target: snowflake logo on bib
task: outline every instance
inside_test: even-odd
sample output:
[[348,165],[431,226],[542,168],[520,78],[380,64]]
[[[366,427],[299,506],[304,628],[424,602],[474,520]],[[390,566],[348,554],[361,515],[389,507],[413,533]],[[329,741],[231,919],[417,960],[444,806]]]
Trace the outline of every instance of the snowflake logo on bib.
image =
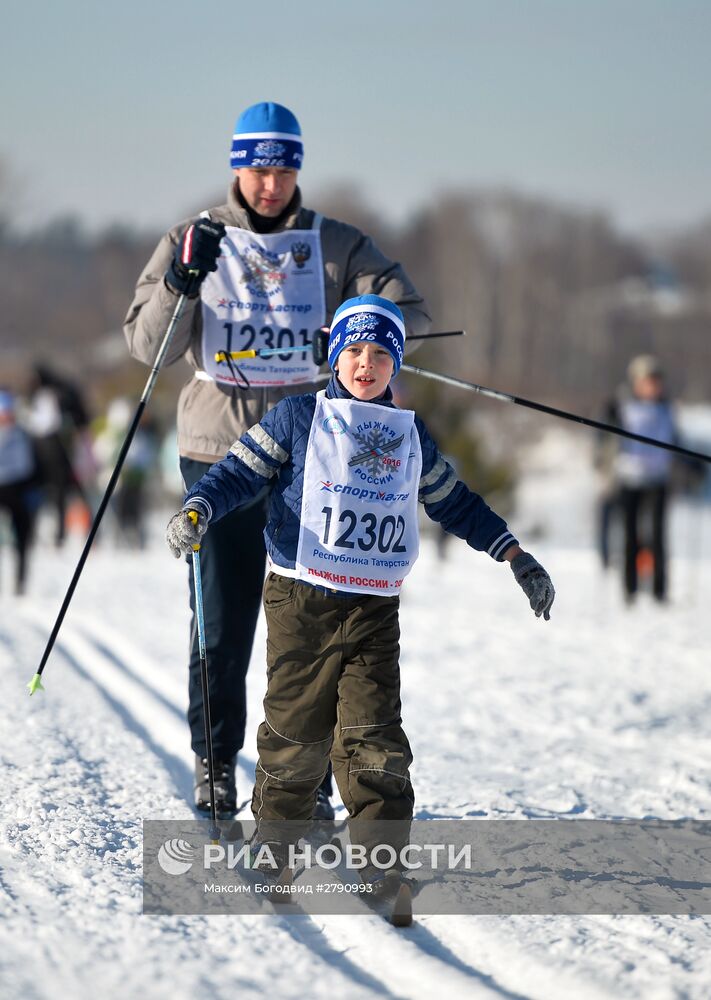
[[401,466],[401,460],[393,458],[391,453],[397,450],[404,440],[404,434],[392,440],[386,432],[387,429],[373,429],[367,433],[355,434],[356,439],[363,448],[347,464],[352,468],[364,467],[371,477],[385,477],[379,481],[383,483],[392,480],[392,473]]
[[242,280],[246,283],[249,290],[254,296],[267,297],[277,294],[288,275],[282,269],[282,259],[284,255],[269,251],[256,243],[251,243],[247,249],[238,254],[246,272]]
[[271,159],[281,157],[285,154],[286,148],[284,144],[273,140],[262,140],[255,145],[254,152],[254,157],[267,158]]
[[361,334],[375,330],[378,326],[379,320],[377,315],[371,314],[357,313],[349,318],[346,325],[346,333],[350,333],[354,332]]

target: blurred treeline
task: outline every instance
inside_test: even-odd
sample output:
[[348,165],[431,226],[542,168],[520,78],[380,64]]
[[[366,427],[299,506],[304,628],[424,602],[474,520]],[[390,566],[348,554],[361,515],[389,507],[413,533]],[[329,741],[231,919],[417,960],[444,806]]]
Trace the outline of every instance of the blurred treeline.
[[[711,355],[711,217],[693,229],[664,236],[625,236],[605,214],[506,191],[442,192],[399,229],[388,226],[353,188],[334,188],[318,196],[306,189],[307,205],[360,226],[390,256],[401,261],[430,306],[435,330],[465,329],[468,336],[438,341],[419,350],[413,363],[595,417],[623,377],[629,358],[641,352],[653,352],[664,362],[672,395],[693,402],[708,399]],[[7,204],[0,220],[0,294],[2,299],[1,382],[15,381],[30,362],[41,358],[83,382],[96,409],[118,394],[140,392],[148,371],[129,358],[120,329],[138,276],[161,233],[141,234],[117,227],[89,238],[77,219],[59,219],[28,235],[14,230]],[[405,387],[406,401],[423,410],[444,449],[466,466],[477,444],[470,415],[478,397],[409,376]],[[167,415],[188,370],[180,363],[160,377],[155,405]],[[492,484],[505,485],[511,469],[488,463]],[[202,204],[220,203],[219,195]]]
[[593,412],[623,378],[629,357],[642,352],[657,354],[668,372],[670,392],[693,402],[708,399],[711,364],[711,216],[693,230],[660,237],[631,237],[620,232],[606,215],[508,192],[476,192],[442,195],[398,232],[388,231],[354,193],[344,189],[327,199],[322,210],[362,225],[392,255],[401,260],[430,305],[436,330],[464,328],[468,337],[441,342],[418,357],[439,364],[439,370],[517,394]]

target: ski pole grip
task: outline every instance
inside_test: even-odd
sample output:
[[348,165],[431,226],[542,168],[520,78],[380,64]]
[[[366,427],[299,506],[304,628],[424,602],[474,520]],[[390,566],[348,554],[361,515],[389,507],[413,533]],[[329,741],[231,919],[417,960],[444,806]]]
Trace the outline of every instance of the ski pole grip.
[[[198,515],[197,511],[193,510],[189,510],[187,513],[188,517],[192,522],[196,527],[198,523]],[[192,546],[194,552],[200,551],[200,544],[198,543]]]
[[216,353],[214,359],[216,363],[224,363],[230,360],[238,360],[250,358],[255,358],[259,356],[259,352],[255,350],[244,350],[231,352],[221,351]]

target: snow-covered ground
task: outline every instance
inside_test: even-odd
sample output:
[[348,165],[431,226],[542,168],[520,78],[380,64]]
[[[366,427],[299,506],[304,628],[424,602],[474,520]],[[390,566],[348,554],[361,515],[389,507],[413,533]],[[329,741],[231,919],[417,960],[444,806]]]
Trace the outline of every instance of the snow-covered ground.
[[[80,550],[78,539],[60,553],[46,547],[35,553],[27,597],[2,596],[0,626],[2,802],[0,825],[0,994],[11,998],[117,997],[387,997],[632,998],[709,997],[711,979],[711,917],[422,916],[410,930],[396,931],[374,917],[170,917],[141,915],[141,823],[144,818],[191,818],[191,762],[185,721],[186,571],[164,547],[159,516],[147,551],[139,555],[102,544],[92,553],[45,675],[46,691],[29,699],[25,685],[34,672]],[[590,540],[594,492],[584,434],[551,433],[531,455],[513,527],[552,574],[558,593],[550,624],[535,620],[509,571],[454,540],[441,564],[429,539],[405,590],[401,614],[404,722],[415,753],[413,776],[419,817],[710,818],[711,690],[708,653],[711,637],[711,510],[678,502],[672,517],[671,602],[660,608],[645,595],[630,609],[622,604],[618,577],[600,572]],[[264,676],[262,623],[249,680],[250,725],[238,773],[240,800],[250,794]],[[8,555],[3,552],[3,580],[7,591]]]

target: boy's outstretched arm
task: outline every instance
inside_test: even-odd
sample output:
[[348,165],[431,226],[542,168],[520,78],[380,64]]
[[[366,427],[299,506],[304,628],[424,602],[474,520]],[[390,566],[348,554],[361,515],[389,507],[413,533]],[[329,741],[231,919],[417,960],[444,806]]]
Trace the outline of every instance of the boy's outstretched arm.
[[473,492],[462,482],[440,452],[420,418],[415,418],[422,448],[423,472],[420,481],[419,498],[430,518],[441,524],[445,531],[464,539],[472,548],[486,553],[497,562],[508,561],[517,581],[524,591],[536,616],[549,620],[555,591],[549,575],[532,556],[521,548],[504,520],[489,507],[480,495]]
[[538,618],[543,616],[544,620],[550,620],[550,610],[555,597],[555,590],[551,579],[546,571],[531,554],[524,551],[519,545],[515,543],[503,554],[503,559],[509,562],[517,583],[521,586],[529,600],[532,609]]

